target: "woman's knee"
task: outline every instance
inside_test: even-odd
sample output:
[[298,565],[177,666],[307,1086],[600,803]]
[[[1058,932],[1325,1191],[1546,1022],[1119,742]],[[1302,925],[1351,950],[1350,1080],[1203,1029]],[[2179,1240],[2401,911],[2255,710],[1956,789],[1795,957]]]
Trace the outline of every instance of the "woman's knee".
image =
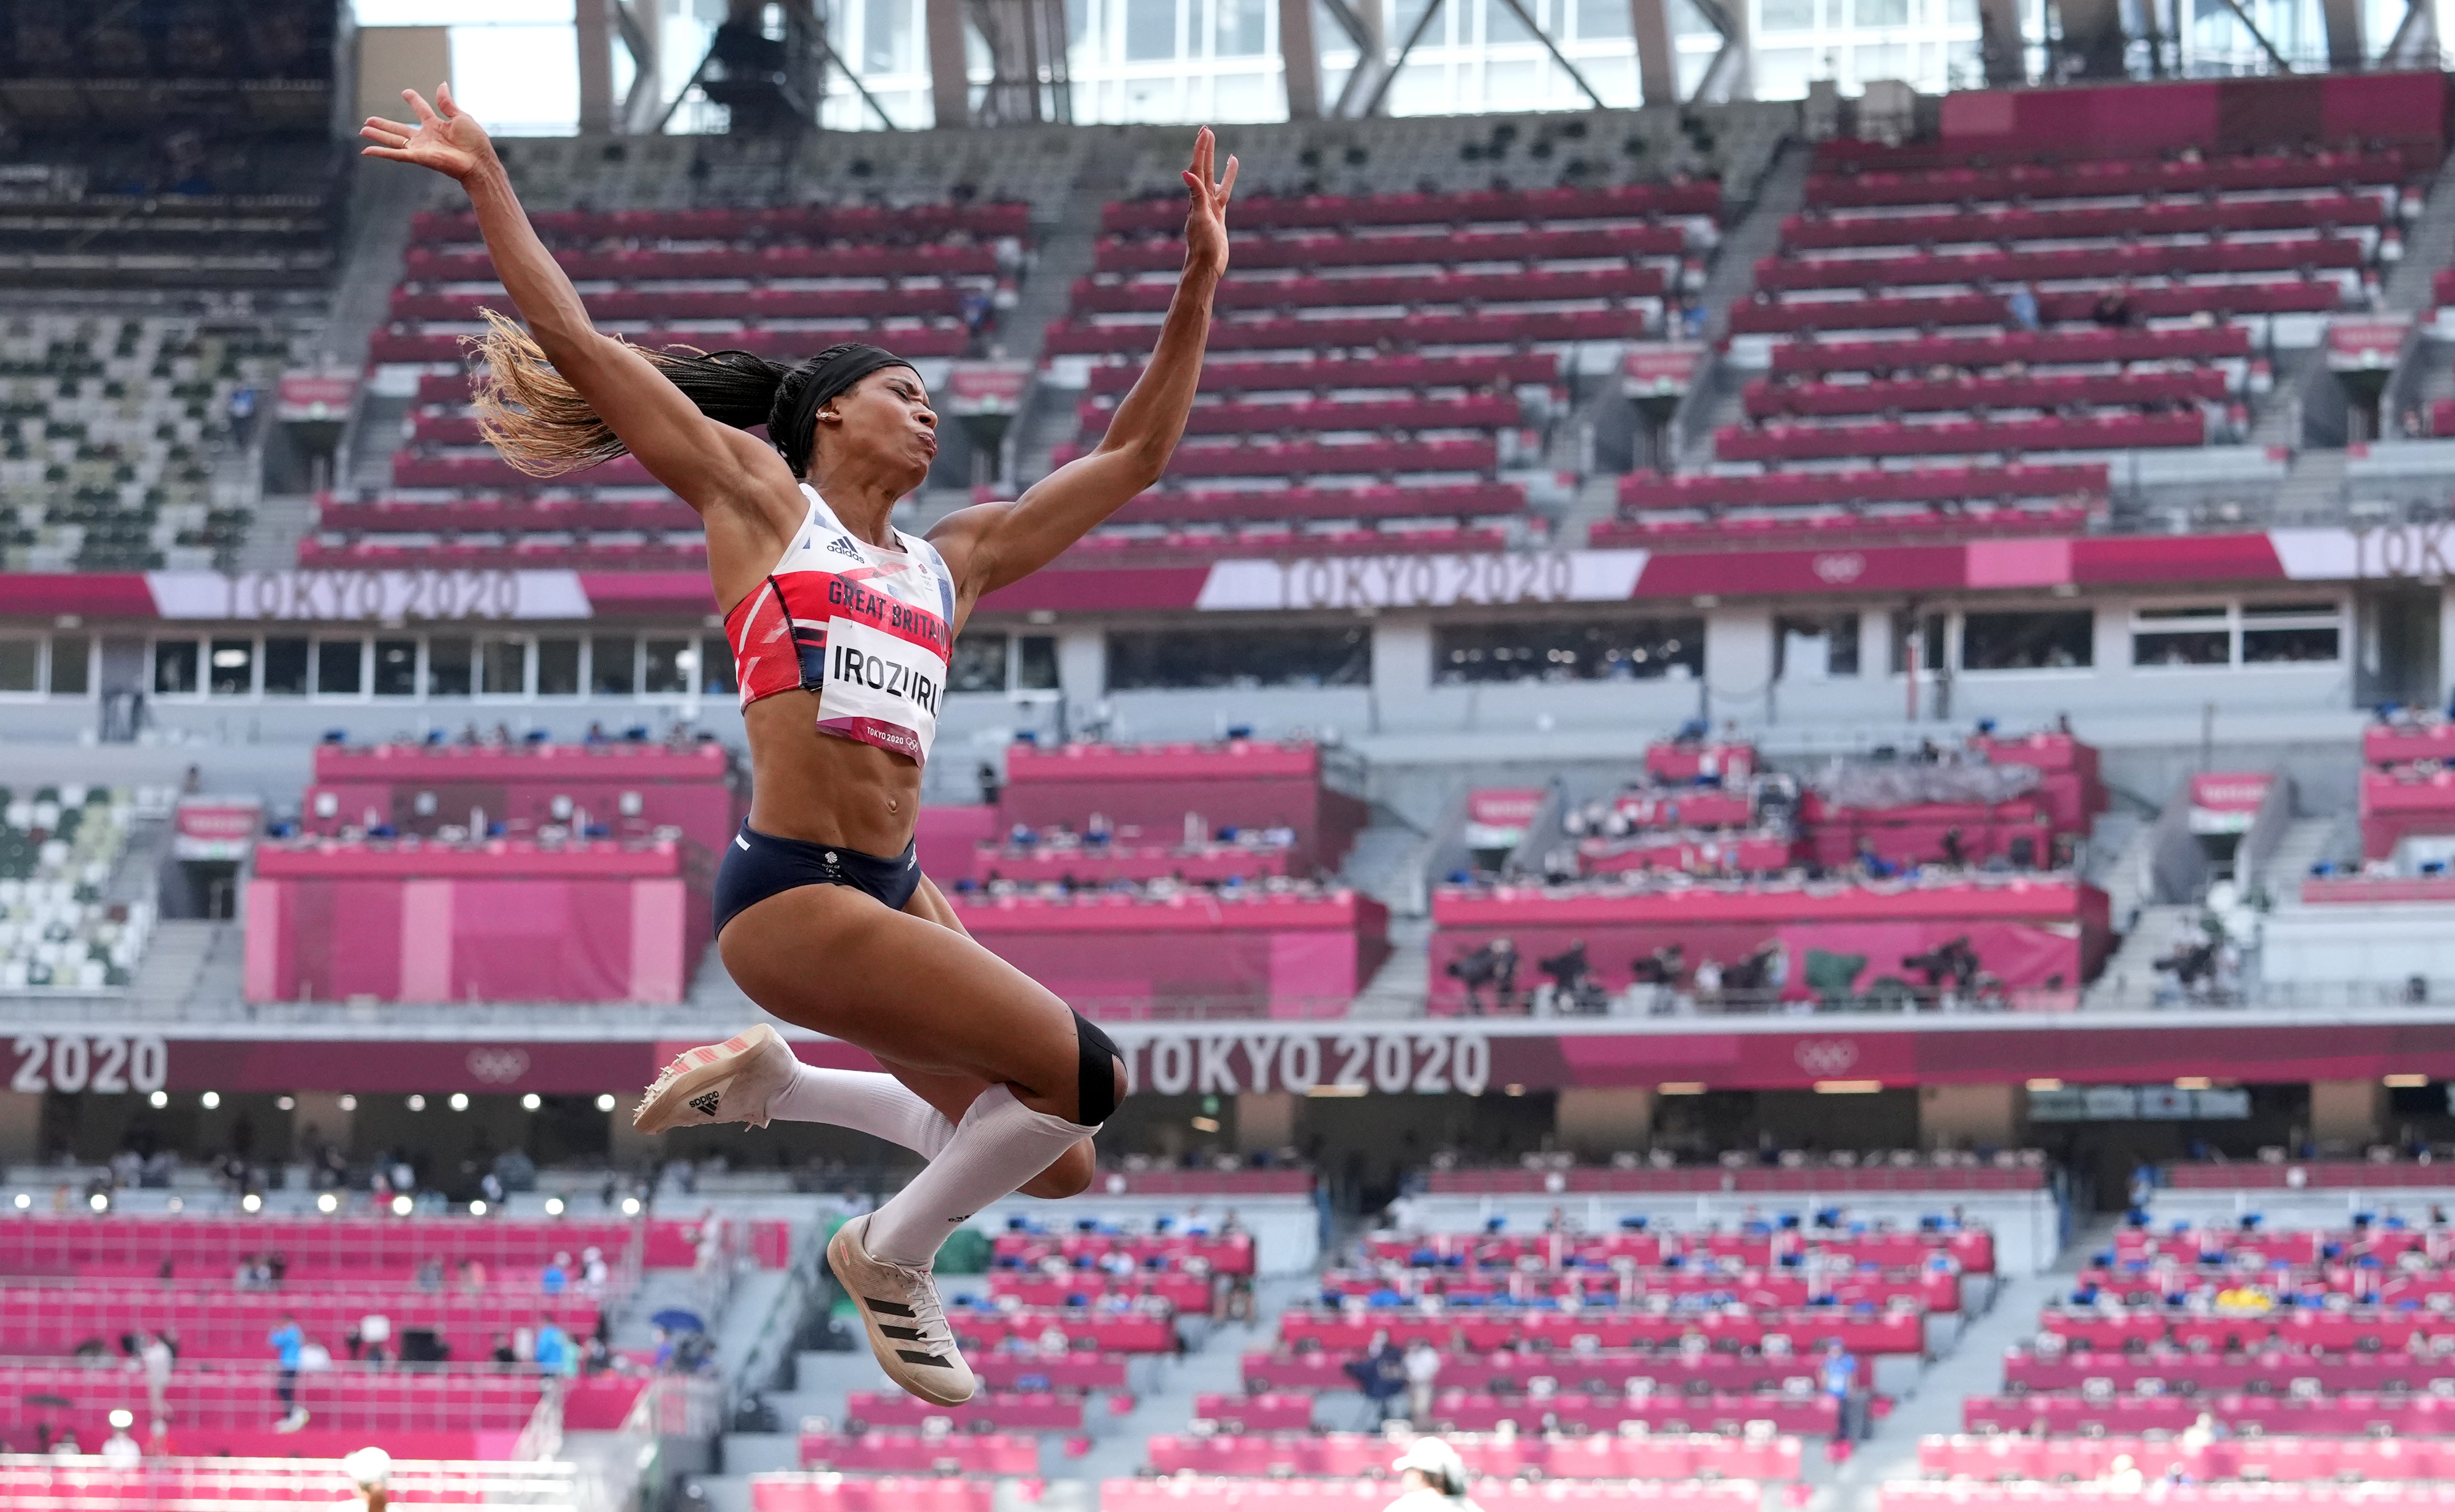
[[1077,1142],[1043,1172],[1020,1188],[1023,1195],[1040,1199],[1059,1200],[1079,1196],[1089,1189],[1096,1174],[1096,1157],[1090,1139],[1084,1139]]

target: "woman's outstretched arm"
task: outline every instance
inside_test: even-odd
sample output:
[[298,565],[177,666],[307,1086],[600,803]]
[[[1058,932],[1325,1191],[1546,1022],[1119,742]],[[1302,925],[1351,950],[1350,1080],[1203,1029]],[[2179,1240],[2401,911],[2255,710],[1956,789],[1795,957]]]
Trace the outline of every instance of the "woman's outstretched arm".
[[1228,265],[1227,209],[1239,166],[1230,155],[1223,177],[1213,182],[1215,137],[1206,127],[1197,139],[1191,167],[1183,175],[1190,192],[1185,267],[1148,365],[1115,412],[1098,447],[1034,484],[1013,503],[985,505],[951,514],[929,534],[968,595],[976,596],[1009,585],[1050,562],[1128,501],[1159,481],[1181,436],[1199,383],[1215,289]]
[[[363,154],[427,167],[457,181],[468,193],[494,266],[538,351],[652,475],[705,516],[720,512],[758,520],[761,498],[792,499],[794,482],[778,453],[742,432],[709,418],[636,348],[595,331],[578,293],[532,227],[482,127],[457,108],[447,85],[439,87],[433,106],[412,90],[402,92],[417,117],[415,125],[370,118],[359,132],[370,142]],[[798,516],[780,527],[788,534]]]

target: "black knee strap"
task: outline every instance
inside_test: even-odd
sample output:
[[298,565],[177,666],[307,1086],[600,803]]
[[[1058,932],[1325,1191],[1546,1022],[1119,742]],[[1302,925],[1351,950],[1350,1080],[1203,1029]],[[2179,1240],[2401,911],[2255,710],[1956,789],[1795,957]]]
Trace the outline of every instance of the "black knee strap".
[[1116,1063],[1124,1058],[1112,1039],[1099,1027],[1075,1011],[1080,1066],[1078,1123],[1096,1126],[1105,1122],[1116,1110]]

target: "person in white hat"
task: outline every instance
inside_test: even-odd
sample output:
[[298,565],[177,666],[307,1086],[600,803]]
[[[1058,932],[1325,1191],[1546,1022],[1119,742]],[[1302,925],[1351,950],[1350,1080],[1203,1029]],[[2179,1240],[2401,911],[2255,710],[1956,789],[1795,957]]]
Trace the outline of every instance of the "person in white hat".
[[1440,1438],[1419,1438],[1391,1464],[1406,1488],[1386,1512],[1482,1512],[1467,1494],[1467,1470],[1458,1453]]
[[389,1502],[388,1484],[391,1462],[390,1455],[380,1447],[366,1446],[344,1457],[342,1466],[355,1487],[355,1503],[371,1512],[387,1512]]

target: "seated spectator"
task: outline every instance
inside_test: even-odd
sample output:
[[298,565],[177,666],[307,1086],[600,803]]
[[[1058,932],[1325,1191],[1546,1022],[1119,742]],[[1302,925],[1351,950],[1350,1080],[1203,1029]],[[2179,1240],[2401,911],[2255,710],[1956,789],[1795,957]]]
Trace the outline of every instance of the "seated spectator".
[[2128,329],[2137,324],[2138,316],[2131,295],[2131,287],[2127,279],[2100,295],[2092,307],[2090,318],[2095,325],[2104,329]]
[[2026,281],[2014,284],[2006,298],[2007,311],[2015,326],[2020,331],[2031,332],[2039,330],[2040,325],[2039,307],[2034,289]]

